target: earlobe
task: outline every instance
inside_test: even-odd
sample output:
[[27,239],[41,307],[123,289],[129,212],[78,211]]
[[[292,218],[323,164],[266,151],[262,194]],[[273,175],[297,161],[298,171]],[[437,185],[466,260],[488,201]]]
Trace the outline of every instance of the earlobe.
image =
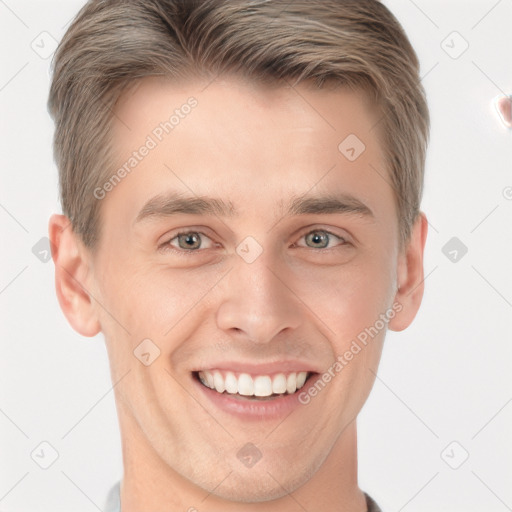
[[91,297],[87,287],[86,279],[88,275],[89,265],[86,256],[77,236],[73,231],[69,220],[65,215],[53,214],[50,219],[48,228],[52,251],[52,256],[55,266],[55,284],[58,301],[63,312],[73,329],[84,336],[92,337],[99,333],[101,329]]
[[428,225],[425,213],[421,212],[414,224],[408,244],[401,255],[398,265],[398,273],[397,277],[398,287],[395,297],[395,302],[401,305],[400,311],[388,324],[389,329],[396,331],[400,331],[406,328],[411,324],[419,309],[423,297],[424,287],[424,273],[423,262],[424,250],[428,229]]

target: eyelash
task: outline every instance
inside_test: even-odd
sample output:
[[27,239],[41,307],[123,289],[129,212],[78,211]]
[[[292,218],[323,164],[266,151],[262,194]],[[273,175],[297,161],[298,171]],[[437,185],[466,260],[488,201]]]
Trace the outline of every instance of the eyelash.
[[[191,255],[195,253],[199,253],[207,249],[192,249],[190,250],[173,247],[170,243],[174,240],[183,235],[196,234],[209,238],[206,234],[200,231],[191,230],[187,230],[176,233],[173,237],[169,239],[158,248],[164,252],[173,252],[180,255]],[[350,242],[345,238],[337,235],[325,229],[314,229],[303,234],[300,238],[303,238],[312,233],[323,233],[335,238],[342,243],[335,247],[319,248],[300,246],[301,248],[305,248],[313,250],[326,252],[335,249],[340,246],[350,245]],[[296,248],[297,244],[293,244]]]

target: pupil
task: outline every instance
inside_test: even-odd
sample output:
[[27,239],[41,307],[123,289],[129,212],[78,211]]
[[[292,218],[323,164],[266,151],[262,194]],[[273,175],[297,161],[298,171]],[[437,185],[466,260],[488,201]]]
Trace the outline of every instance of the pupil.
[[311,235],[311,241],[315,244],[321,244],[322,247],[326,247],[327,242],[328,244],[327,236],[325,233],[321,234],[323,233],[316,232]]
[[200,241],[198,244],[198,238],[196,234],[185,234],[187,235],[182,235],[182,239],[187,247],[185,248],[196,248],[200,246]]

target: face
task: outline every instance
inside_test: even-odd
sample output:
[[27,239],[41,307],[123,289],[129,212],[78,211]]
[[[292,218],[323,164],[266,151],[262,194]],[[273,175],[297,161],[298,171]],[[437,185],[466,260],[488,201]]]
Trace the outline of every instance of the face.
[[100,190],[102,229],[99,245],[90,258],[86,280],[95,300],[92,306],[107,345],[115,391],[122,433],[142,459],[157,458],[162,470],[229,500],[254,501],[276,498],[302,485],[321,467],[341,453],[341,435],[358,414],[374,381],[388,320],[401,314],[397,296],[401,255],[394,193],[384,179],[385,164],[375,125],[380,118],[361,94],[341,89],[317,90],[304,84],[292,88],[261,86],[226,77],[209,84],[198,81],[181,85],[145,78],[118,103],[113,139],[117,169],[126,169]]

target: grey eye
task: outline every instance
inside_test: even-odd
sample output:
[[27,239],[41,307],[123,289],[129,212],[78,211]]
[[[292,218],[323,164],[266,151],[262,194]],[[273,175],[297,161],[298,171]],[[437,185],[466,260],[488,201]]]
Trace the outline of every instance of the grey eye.
[[[311,247],[318,248],[324,248],[328,246],[330,240],[330,236],[327,232],[323,231],[314,231],[306,235],[305,239],[307,244]],[[310,241],[313,245],[309,245]]]
[[178,240],[179,247],[182,249],[199,249],[201,246],[201,241],[200,234],[196,232],[189,232],[191,233],[180,234],[176,237]]

